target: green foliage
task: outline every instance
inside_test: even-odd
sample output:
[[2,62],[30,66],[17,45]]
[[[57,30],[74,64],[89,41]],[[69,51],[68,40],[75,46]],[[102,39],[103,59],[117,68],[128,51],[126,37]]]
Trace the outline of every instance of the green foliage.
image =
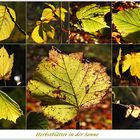
[[105,13],[106,15],[109,11],[110,13],[110,8],[109,6],[105,6],[101,7],[95,4],[91,4],[82,8],[78,11],[77,10],[76,15],[79,21],[81,21],[81,28],[85,31],[91,33],[93,33],[103,28],[107,28],[105,27],[109,28],[108,27],[104,19]]
[[46,117],[45,118],[44,114],[35,112],[30,112],[27,117],[27,128],[30,129],[48,129],[48,121]]
[[17,118],[21,116],[22,114],[23,116],[23,113],[18,104],[13,100],[5,93],[0,90],[0,105],[1,109],[0,114],[0,119],[3,119],[11,121],[15,123],[16,123]]
[[50,118],[51,117],[63,123],[67,122],[75,117],[78,113],[80,109],[87,108],[91,106],[100,102],[108,89],[109,89],[110,85],[110,80],[106,73],[105,68],[99,63],[83,63],[83,53],[73,53],[69,55],[65,55],[57,52],[56,50],[52,49],[49,53],[49,58],[45,58],[39,63],[32,80],[30,80],[28,84],[28,88],[31,93],[32,96],[42,101],[42,108],[45,115]]
[[117,29],[121,34],[124,39],[129,40],[135,42],[140,42],[140,35],[139,37],[140,31],[140,17],[139,19],[140,12],[140,8],[136,8],[134,9],[128,9],[123,11],[119,11],[119,12],[113,15],[113,22],[115,25]]
[[9,38],[14,28],[15,24],[12,20],[11,17],[12,15],[13,20],[16,21],[16,15],[14,10],[8,7],[0,5],[0,41],[4,40],[8,38]]

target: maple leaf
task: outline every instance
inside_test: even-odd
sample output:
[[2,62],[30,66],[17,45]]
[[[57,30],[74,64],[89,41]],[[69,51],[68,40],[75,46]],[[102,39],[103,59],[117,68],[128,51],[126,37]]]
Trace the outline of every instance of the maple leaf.
[[48,117],[52,117],[56,120],[61,122],[64,123],[72,119],[76,116],[80,109],[87,108],[95,104],[98,104],[103,98],[107,92],[110,86],[110,79],[106,72],[105,68],[99,63],[95,62],[91,63],[86,63],[88,62],[83,63],[83,53],[73,53],[68,55],[59,53],[56,50],[52,49],[49,53],[49,57],[44,59],[39,63],[35,72],[32,79],[28,82],[28,89],[33,97],[37,98],[37,99],[42,101],[42,107],[44,114]]

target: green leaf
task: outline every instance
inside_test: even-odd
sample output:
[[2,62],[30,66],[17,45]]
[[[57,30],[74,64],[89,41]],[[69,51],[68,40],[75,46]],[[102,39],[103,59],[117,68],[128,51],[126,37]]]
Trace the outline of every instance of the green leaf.
[[121,34],[124,38],[124,39],[129,40],[133,42],[140,42],[140,17],[139,19],[140,12],[140,8],[135,8],[137,9],[129,9],[122,11],[119,12],[113,15],[113,22],[115,25],[117,29]]
[[3,119],[11,121],[15,123],[16,123],[17,118],[21,116],[22,114],[23,116],[23,113],[18,104],[7,95],[7,94],[0,90],[0,109],[1,107],[0,112],[0,119]]
[[7,10],[7,9],[8,8],[11,15],[15,22],[16,20],[16,15],[13,9],[9,8],[10,7],[5,8],[7,7],[5,6],[0,5],[0,41],[4,40],[10,37],[11,34],[14,28],[15,24],[12,20]]
[[52,49],[49,53],[49,58],[44,58],[39,64],[34,74],[33,79],[29,81],[28,86],[29,91],[30,91],[32,96],[37,99],[42,101],[42,107],[44,114],[48,116],[46,117],[51,117],[63,123],[64,123],[72,119],[76,116],[80,109],[87,108],[91,106],[100,102],[108,89],[109,89],[110,85],[110,78],[108,77],[104,67],[99,63],[83,63],[83,53],[76,53],[68,55],[62,54],[57,52],[56,50]]
[[109,6],[105,6],[101,7],[95,4],[91,4],[82,8],[78,11],[76,13],[77,18],[82,22],[81,24],[83,28],[84,31],[91,33],[93,33],[103,28],[109,27],[106,24],[105,20],[104,22],[104,15],[108,13],[109,11],[110,13],[110,8]]
[[30,129],[48,129],[48,121],[46,117],[45,118],[44,114],[36,112],[30,112],[28,116],[27,117],[27,128]]

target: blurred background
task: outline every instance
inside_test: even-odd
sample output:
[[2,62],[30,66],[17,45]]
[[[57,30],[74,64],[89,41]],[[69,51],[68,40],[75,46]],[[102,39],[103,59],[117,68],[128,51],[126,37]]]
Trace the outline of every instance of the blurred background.
[[[4,92],[18,104],[23,112],[23,114],[25,114],[26,110],[26,101],[25,92],[25,88],[17,87],[18,88],[11,87],[8,87],[4,88],[0,88],[0,90],[2,90]],[[16,123],[14,123],[8,120],[3,120],[5,119],[0,120],[0,129],[24,129],[26,128],[25,115],[20,116],[16,121]]]
[[[111,121],[112,116],[111,107],[111,91],[108,91],[108,94],[103,100],[100,104],[93,106],[90,108],[86,110],[80,112],[81,128],[82,129],[111,129],[112,125],[112,119]],[[81,52],[81,50],[84,54],[85,58],[91,62],[99,62],[106,67],[107,72],[110,77],[111,73],[111,46],[107,45],[66,45],[68,46],[63,45],[59,46],[60,45],[56,45],[54,46],[58,49],[63,53],[67,54],[75,52]],[[32,77],[32,75],[35,70],[35,69],[42,58],[48,56],[48,53],[52,46],[53,45],[42,45],[38,46],[28,45],[27,62],[28,78],[28,82]],[[63,125],[64,124],[59,123],[52,119],[48,119],[48,129],[75,129],[75,119],[67,123]],[[34,98],[33,100],[27,91],[27,111],[28,113],[32,111],[35,112],[39,112],[41,111],[40,102],[35,100]]]

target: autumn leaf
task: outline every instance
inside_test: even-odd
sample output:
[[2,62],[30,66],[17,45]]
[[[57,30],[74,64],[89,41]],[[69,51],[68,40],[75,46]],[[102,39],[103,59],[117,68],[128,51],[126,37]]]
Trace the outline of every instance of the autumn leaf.
[[135,76],[139,78],[140,80],[140,53],[132,53],[130,54],[126,54],[125,57],[124,62],[123,60],[122,71],[123,73],[129,69],[130,67],[130,72],[132,76]]
[[106,72],[104,67],[99,63],[95,62],[91,63],[83,62],[83,53],[73,53],[68,55],[59,53],[56,50],[52,49],[49,53],[49,57],[44,59],[39,63],[35,72],[32,79],[28,82],[28,89],[33,97],[38,99],[42,101],[42,108],[45,115],[50,118],[50,117],[53,118],[58,121],[64,123],[72,119],[76,116],[80,109],[87,108],[95,104],[98,104],[103,98],[107,92],[110,86],[110,79]]
[[0,119],[3,119],[11,121],[15,123],[16,123],[17,118],[21,116],[22,114],[23,116],[23,113],[18,104],[5,93],[4,92],[0,90],[0,109],[1,107],[0,112]]
[[93,33],[103,28],[109,28],[106,23],[104,19],[105,13],[106,15],[109,11],[110,13],[110,8],[109,6],[105,6],[101,7],[98,5],[94,4],[90,4],[90,5],[85,6],[81,8],[76,12],[76,16],[81,23],[81,26],[84,31],[91,33]]
[[9,58],[9,56],[5,48],[3,46],[0,50],[0,80],[4,79],[5,80],[9,80],[11,76],[12,70],[14,59],[14,54],[11,54]]
[[12,20],[7,10],[7,7],[11,15],[15,22],[16,20],[16,15],[14,10],[8,7],[0,5],[0,41],[4,40],[10,37],[11,34],[14,28],[15,24]]
[[129,9],[121,11],[120,11],[117,13],[113,14],[113,22],[115,25],[117,29],[121,34],[123,38],[123,39],[132,41],[133,42],[140,42],[140,35],[139,37],[140,31],[140,17],[139,19],[140,12],[140,8],[137,8],[133,9]]
[[140,115],[140,107],[138,106],[132,105],[128,105],[128,108],[125,116],[126,118],[130,116],[130,115],[135,118],[138,118]]
[[122,51],[120,47],[119,52],[119,54],[117,58],[117,62],[115,67],[115,71],[116,75],[120,76],[121,77],[120,71],[119,68],[120,63],[121,59],[121,53]]
[[55,31],[54,27],[50,25],[46,22],[42,23],[41,23],[35,27],[31,35],[32,39],[37,43],[41,44],[42,43],[46,43],[48,39],[48,38],[53,39],[54,39]]

